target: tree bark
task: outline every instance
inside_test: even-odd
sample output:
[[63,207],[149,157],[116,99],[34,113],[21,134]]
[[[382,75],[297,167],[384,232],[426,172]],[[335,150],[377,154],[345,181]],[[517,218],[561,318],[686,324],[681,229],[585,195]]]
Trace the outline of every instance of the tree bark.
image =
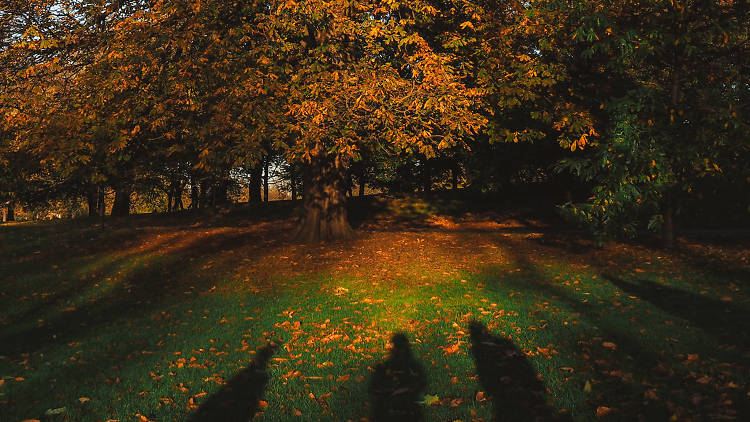
[[263,183],[264,187],[263,198],[264,202],[268,202],[269,200],[269,170],[270,156],[267,156],[264,161],[264,168]]
[[337,165],[332,157],[314,157],[312,161],[306,168],[304,174],[303,193],[303,206],[305,213],[296,234],[297,238],[308,243],[315,243],[321,241],[344,239],[352,237],[354,233],[347,219],[346,199],[347,181],[347,170],[341,165]]
[[293,174],[290,182],[291,190],[291,200],[294,201],[297,199],[297,184],[294,176]]
[[126,216],[130,214],[131,197],[132,189],[128,186],[122,187],[116,190],[115,197],[111,212],[111,216],[117,217],[122,216]]

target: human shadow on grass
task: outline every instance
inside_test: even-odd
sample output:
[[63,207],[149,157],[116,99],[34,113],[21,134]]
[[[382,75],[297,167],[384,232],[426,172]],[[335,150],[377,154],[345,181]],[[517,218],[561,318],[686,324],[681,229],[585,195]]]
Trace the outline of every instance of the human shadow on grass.
[[546,390],[545,386],[523,352],[509,340],[493,335],[481,322],[473,321],[469,325],[472,348],[472,352],[476,366],[480,384],[493,401],[493,418],[497,421],[552,421],[567,420],[556,412],[546,400]]
[[260,407],[260,403],[268,382],[267,366],[268,362],[278,348],[279,344],[271,342],[259,349],[254,360],[244,369],[238,373],[231,379],[218,391],[209,397],[188,420],[188,422],[211,422],[215,421],[238,422],[246,422],[253,418]]
[[425,420],[420,402],[426,387],[426,378],[423,369],[413,356],[408,338],[403,334],[399,333],[392,336],[390,355],[387,360],[377,365],[372,376],[370,387],[370,393],[373,405],[372,420],[376,422],[383,421],[401,421],[408,422]]
[[605,274],[604,278],[625,292],[639,297],[673,316],[687,320],[693,325],[702,329],[721,343],[746,348],[750,347],[750,338],[748,334],[750,327],[750,313],[729,302],[722,301],[709,297],[659,284],[648,280],[640,280],[636,283],[624,280],[614,276]]

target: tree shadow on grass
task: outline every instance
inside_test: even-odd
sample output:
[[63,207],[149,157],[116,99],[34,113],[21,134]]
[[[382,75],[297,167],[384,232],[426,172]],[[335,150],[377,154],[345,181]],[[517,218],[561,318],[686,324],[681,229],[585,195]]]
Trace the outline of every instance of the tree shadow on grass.
[[260,402],[266,388],[269,378],[266,370],[268,362],[278,348],[279,344],[271,342],[259,349],[254,360],[244,369],[238,373],[219,390],[208,398],[188,420],[188,422],[211,422],[215,421],[238,422],[246,422],[253,418],[260,406]]
[[695,326],[702,329],[721,343],[746,348],[750,347],[750,339],[747,334],[750,329],[750,313],[730,303],[645,280],[639,280],[637,284],[609,275],[603,275],[604,278],[628,294],[635,295],[670,314],[688,321]]
[[469,326],[472,345],[472,353],[474,357],[480,382],[483,388],[493,400],[493,416],[495,421],[550,421],[565,420],[546,402],[546,388],[536,372],[521,350],[513,344],[510,340],[492,335],[486,327],[477,321],[472,321]]
[[399,333],[392,336],[390,357],[385,361],[377,365],[372,377],[370,389],[373,405],[372,420],[377,421],[423,421],[424,417],[420,401],[426,386],[426,377],[421,366],[412,355],[409,341],[404,334]]

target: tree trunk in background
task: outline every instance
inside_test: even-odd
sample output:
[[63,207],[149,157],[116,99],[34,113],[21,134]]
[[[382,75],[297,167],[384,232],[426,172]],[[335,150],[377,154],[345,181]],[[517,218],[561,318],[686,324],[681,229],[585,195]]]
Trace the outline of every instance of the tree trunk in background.
[[167,190],[167,212],[170,213],[172,212],[173,204],[174,189],[174,185],[170,183],[170,187]]
[[427,192],[431,192],[432,180],[431,169],[427,159],[423,160],[423,191],[427,193]]
[[130,214],[130,210],[132,189],[128,186],[126,187],[122,187],[117,189],[115,193],[115,197],[111,212],[111,216],[117,217],[122,216],[126,216]]
[[193,175],[190,179],[191,190],[190,195],[191,193],[191,200],[190,209],[198,209],[200,206],[200,196],[198,183]]
[[104,217],[106,214],[105,188],[104,184],[99,184],[98,187],[98,199],[97,203],[98,207],[98,211],[97,213],[99,217]]
[[220,179],[217,183],[214,189],[215,194],[214,205],[218,205],[222,206],[227,205],[230,203],[228,193],[229,184],[229,180],[225,179]]
[[6,213],[5,218],[5,222],[11,222],[15,221],[15,217],[14,212],[15,205],[14,201],[10,201],[7,205]]
[[359,183],[358,190],[358,196],[364,196],[365,192],[365,167],[360,161],[360,164],[357,178]]
[[198,202],[200,207],[204,208],[211,205],[211,195],[209,196],[210,186],[209,182],[204,180],[200,184],[200,193]]
[[663,235],[664,247],[670,249],[674,248],[675,242],[675,231],[673,217],[673,209],[672,205],[668,205],[665,211],[664,216]]
[[248,191],[249,195],[249,202],[261,202],[262,198],[261,194],[262,188],[262,166],[263,165],[259,164],[251,168],[250,173],[250,182]]
[[347,184],[346,193],[348,197],[352,197],[353,195],[353,184],[354,186],[353,180],[353,176],[351,172],[348,172],[347,177],[346,175]]
[[268,202],[269,200],[269,176],[270,158],[271,157],[267,156],[264,161],[264,170],[263,181],[264,189],[263,198],[264,202]]
[[291,200],[293,201],[297,199],[297,184],[294,175],[293,175],[290,183],[291,187]]
[[311,163],[305,168],[303,190],[303,205],[305,214],[297,231],[296,237],[301,240],[310,243],[329,240],[344,239],[352,237],[354,233],[348,221],[346,205],[347,173],[346,169],[341,166],[337,167],[331,157],[315,157]]
[[456,190],[458,186],[458,170],[457,166],[452,166],[450,172],[451,170],[451,188],[452,190]]
[[98,212],[98,185],[90,185],[87,189],[87,195],[86,195],[88,210],[88,215],[91,217],[96,216]]
[[174,202],[172,208],[173,211],[180,211],[184,210],[184,207],[182,199],[184,184],[179,182],[175,187],[174,195]]

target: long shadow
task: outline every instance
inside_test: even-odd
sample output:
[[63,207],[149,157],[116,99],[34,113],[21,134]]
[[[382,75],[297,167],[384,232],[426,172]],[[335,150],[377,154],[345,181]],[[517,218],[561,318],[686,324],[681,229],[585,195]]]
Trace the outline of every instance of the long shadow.
[[261,400],[267,385],[269,378],[266,370],[268,362],[278,348],[278,344],[272,342],[259,349],[253,362],[229,380],[227,384],[208,398],[188,420],[190,422],[212,422],[216,421],[237,422],[246,422],[253,418],[259,409]]
[[[0,354],[13,358],[25,353],[34,353],[43,347],[73,341],[85,336],[88,332],[104,326],[134,312],[143,313],[156,309],[176,291],[187,289],[199,292],[216,281],[208,274],[190,278],[172,278],[173,275],[192,274],[199,264],[195,263],[185,264],[192,257],[206,257],[205,248],[210,247],[210,254],[217,254],[230,250],[238,250],[248,247],[250,256],[261,256],[272,252],[261,250],[262,244],[259,240],[268,233],[249,235],[241,233],[222,233],[193,239],[186,244],[175,248],[157,259],[148,261],[151,265],[141,265],[136,268],[121,281],[113,291],[95,300],[83,304],[72,311],[60,313],[38,325],[27,324],[23,329],[4,330],[0,334]],[[95,271],[102,277],[117,274],[121,266],[127,265],[134,259],[146,259],[154,250],[148,249],[129,252]],[[14,317],[14,321],[20,321]]]
[[614,276],[604,274],[604,278],[622,290],[630,294],[635,295],[670,314],[688,321],[695,326],[701,328],[721,343],[746,348],[750,347],[750,339],[748,331],[750,327],[750,313],[731,303],[701,296],[694,293],[665,286],[646,280],[639,280],[637,284],[623,280]]
[[390,357],[376,366],[371,381],[370,390],[373,406],[372,420],[377,421],[400,421],[409,422],[423,421],[424,417],[420,403],[426,386],[426,379],[423,368],[413,357],[408,338],[403,334],[399,333],[392,336]]
[[513,344],[510,340],[492,335],[486,327],[477,321],[472,321],[469,326],[473,354],[479,378],[480,384],[493,400],[494,420],[501,421],[552,421],[563,420],[546,401],[546,388],[536,372],[521,350]]

